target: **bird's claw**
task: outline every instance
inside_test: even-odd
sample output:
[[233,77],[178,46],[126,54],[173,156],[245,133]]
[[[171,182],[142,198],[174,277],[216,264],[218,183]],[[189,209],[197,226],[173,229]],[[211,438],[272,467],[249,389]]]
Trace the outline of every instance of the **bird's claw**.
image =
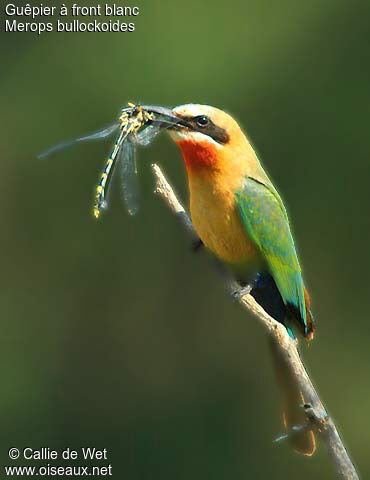
[[232,297],[235,301],[240,301],[244,296],[249,294],[253,288],[249,285],[245,286],[240,286],[239,284],[233,283],[230,286],[230,293]]

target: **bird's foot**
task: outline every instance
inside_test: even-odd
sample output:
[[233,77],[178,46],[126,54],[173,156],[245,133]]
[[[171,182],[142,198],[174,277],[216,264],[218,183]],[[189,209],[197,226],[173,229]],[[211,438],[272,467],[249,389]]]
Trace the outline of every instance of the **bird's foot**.
[[229,291],[232,297],[235,301],[240,301],[244,296],[249,294],[252,290],[252,286],[250,285],[242,286],[237,282],[234,281],[229,283]]

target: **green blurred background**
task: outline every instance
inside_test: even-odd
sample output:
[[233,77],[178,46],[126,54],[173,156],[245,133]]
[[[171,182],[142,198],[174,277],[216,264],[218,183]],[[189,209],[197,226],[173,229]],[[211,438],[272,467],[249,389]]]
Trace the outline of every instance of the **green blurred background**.
[[140,1],[135,33],[26,34],[4,33],[2,10],[0,90],[1,94],[2,220],[1,351],[0,358],[1,466],[11,463],[7,456],[8,447],[106,447],[115,477],[129,480],[156,479],[335,478],[323,444],[312,459],[300,458],[285,445],[275,446],[271,441],[282,431],[277,390],[262,327],[225,294],[222,285],[202,256],[194,256],[180,226],[159,199],[154,197],[150,162],[158,162],[186,201],[186,183],[180,153],[164,134],[140,154],[141,214],[131,219],[125,212],[116,189],[109,212],[97,223],[91,214],[94,187],[110,145],[109,141],[82,145],[41,162],[35,155],[55,142],[101,128],[115,119],[120,108],[129,100],[171,106],[190,102],[213,104],[233,114],[245,128],[287,204],[318,324],[318,337],[309,349],[302,345],[304,359],[364,478],[370,477],[369,286],[369,96],[370,66],[368,54],[370,2],[357,0],[268,1],[261,0],[162,2]]

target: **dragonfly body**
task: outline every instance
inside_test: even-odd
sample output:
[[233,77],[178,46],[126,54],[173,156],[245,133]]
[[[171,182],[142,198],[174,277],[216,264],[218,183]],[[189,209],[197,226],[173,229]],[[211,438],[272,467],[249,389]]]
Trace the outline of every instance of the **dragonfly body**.
[[[93,213],[96,218],[99,218],[102,209],[106,208],[106,194],[107,184],[112,177],[117,159],[120,159],[121,168],[130,174],[129,180],[133,180],[132,174],[136,175],[137,171],[134,150],[132,147],[132,141],[129,136],[136,133],[148,122],[152,120],[152,115],[144,110],[140,106],[136,107],[133,106],[135,109],[130,116],[126,111],[123,111],[119,119],[120,123],[120,132],[106,163],[96,190],[95,203],[93,209]],[[134,193],[132,196],[129,187],[124,183],[123,193],[126,203],[127,209],[130,214],[135,214],[138,208],[134,201],[138,197]],[[126,156],[118,154],[121,152],[126,154]],[[126,165],[124,163],[126,157]],[[131,185],[133,188],[133,181]]]

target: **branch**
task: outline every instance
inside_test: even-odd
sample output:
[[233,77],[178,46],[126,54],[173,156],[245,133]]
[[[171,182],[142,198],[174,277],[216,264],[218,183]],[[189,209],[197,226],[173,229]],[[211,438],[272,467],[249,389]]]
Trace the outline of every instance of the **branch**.
[[[304,366],[297,350],[297,342],[290,338],[285,327],[268,315],[249,293],[237,298],[241,305],[258,319],[267,331],[270,337],[274,341],[280,352],[291,369],[298,387],[302,393],[306,403],[304,409],[310,426],[318,432],[326,445],[329,454],[336,468],[337,478],[348,480],[358,480],[359,477],[339,435],[333,420],[328,414],[316,391]],[[158,165],[153,163],[152,167],[156,182],[155,193],[160,195],[170,209],[174,212],[193,241],[199,238],[187,213],[177,198],[172,188],[166,179]]]

